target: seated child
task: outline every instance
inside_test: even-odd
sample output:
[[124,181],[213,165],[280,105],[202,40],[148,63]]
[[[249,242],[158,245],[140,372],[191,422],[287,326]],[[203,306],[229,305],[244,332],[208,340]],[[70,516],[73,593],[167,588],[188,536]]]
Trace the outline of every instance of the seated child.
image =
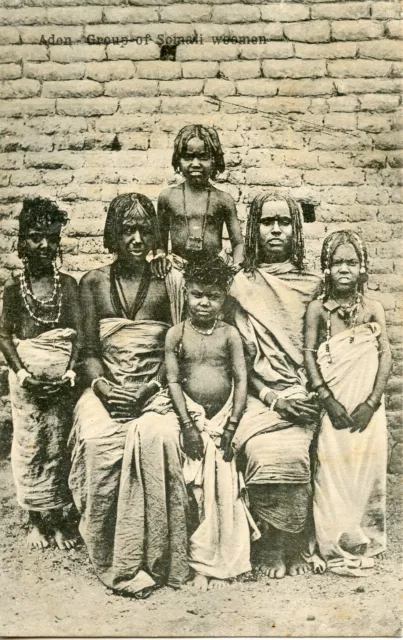
[[[243,260],[243,242],[234,200],[231,196],[212,185],[210,181],[225,169],[223,153],[218,135],[214,128],[200,125],[188,125],[181,129],[175,140],[172,162],[175,171],[183,174],[184,180],[180,185],[165,189],[160,195],[158,201],[158,214],[160,221],[162,240],[162,251],[168,251],[169,234],[171,238],[172,252],[176,258],[175,265],[181,268],[181,259],[188,259],[191,255],[205,251],[216,255],[221,253],[224,257],[222,241],[224,223],[228,231],[232,247],[234,269],[238,269]],[[163,257],[155,261],[155,269],[160,270],[160,276],[166,271],[166,262]]]
[[21,275],[11,277],[5,284],[0,332],[0,347],[10,368],[9,381],[14,432],[11,459],[19,506],[28,511],[28,547],[41,549],[49,546],[49,533],[60,550],[75,547],[76,541],[63,514],[63,508],[72,504],[67,484],[68,474],[67,435],[69,431],[73,400],[69,391],[74,384],[75,378],[74,368],[78,351],[79,312],[77,286],[75,279],[58,271],[56,259],[60,250],[60,234],[68,216],[56,204],[44,198],[25,199],[19,219],[18,254],[24,263]]
[[318,441],[318,464],[314,489],[314,514],[317,540],[320,553],[327,562],[328,568],[338,573],[373,566],[372,556],[380,554],[386,547],[385,524],[385,510],[387,443],[386,419],[383,395],[391,368],[391,354],[386,331],[384,310],[380,303],[363,295],[363,285],[367,278],[367,251],[361,239],[355,232],[337,230],[326,238],[322,249],[321,262],[325,277],[323,294],[309,304],[306,316],[305,343],[305,361],[308,377],[324,410]]
[[200,524],[190,539],[189,564],[196,574],[192,584],[201,591],[222,586],[222,581],[250,570],[249,514],[243,501],[231,443],[245,406],[247,390],[247,375],[241,338],[237,330],[218,318],[232,279],[231,269],[220,257],[202,257],[188,261],[184,272],[188,318],[169,330],[166,337],[166,372],[170,394],[181,428],[186,459],[184,469],[185,480],[190,487],[198,506]]

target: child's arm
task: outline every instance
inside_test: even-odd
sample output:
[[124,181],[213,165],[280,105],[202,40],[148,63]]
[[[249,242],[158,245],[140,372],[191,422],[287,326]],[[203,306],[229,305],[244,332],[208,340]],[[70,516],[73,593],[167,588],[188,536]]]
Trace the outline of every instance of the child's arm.
[[316,354],[319,343],[319,331],[320,327],[322,303],[318,300],[314,300],[308,305],[305,318],[305,333],[304,331],[305,343],[304,351],[305,357],[305,365],[308,377],[312,388],[317,394],[320,402],[327,412],[334,428],[339,429],[351,428],[354,423],[342,404],[337,401],[323,379],[322,375],[316,361]]
[[237,215],[235,203],[232,197],[228,195],[225,205],[226,209],[226,215],[225,219],[233,253],[234,266],[239,266],[243,261],[243,240],[239,221]]
[[233,327],[228,326],[228,343],[232,368],[232,376],[234,384],[233,405],[232,414],[224,430],[221,440],[220,448],[224,451],[223,458],[225,462],[230,462],[234,454],[231,446],[233,437],[241,418],[245,408],[247,397],[247,370],[242,341],[239,332]]
[[18,310],[16,296],[16,286],[13,280],[6,281],[3,296],[3,308],[0,323],[0,348],[9,366],[16,374],[25,368],[18,354],[12,338],[14,332],[17,319]]
[[78,291],[78,285],[75,279],[69,276],[61,276],[65,278],[64,287],[64,293],[68,302],[68,326],[72,328],[76,331],[77,335],[76,339],[73,341],[70,359],[66,372],[62,378],[63,379],[70,381],[71,386],[74,386],[75,380],[75,375],[74,371],[82,344],[82,335],[81,316]]
[[170,222],[169,213],[167,205],[167,196],[165,190],[158,196],[157,210],[157,214],[159,222],[162,244],[162,246],[158,248],[166,252],[168,248],[168,242],[170,226]]
[[26,370],[24,365],[18,354],[17,350],[13,341],[13,336],[18,320],[18,315],[21,311],[18,302],[18,289],[13,279],[9,280],[5,286],[3,297],[3,310],[0,322],[0,349],[4,355],[8,365],[16,374],[19,384],[37,394],[46,395],[51,393],[56,390],[56,385],[52,382],[46,383],[34,377],[31,373]]
[[83,346],[84,366],[84,373],[86,385],[89,387],[94,379],[101,378],[105,375],[103,364],[101,358],[101,347],[99,339],[99,321],[97,316],[96,307],[93,291],[93,273],[90,272],[81,279],[79,289],[79,298],[80,306],[83,311],[83,332],[84,342]]
[[378,369],[373,389],[366,401],[356,407],[351,416],[354,421],[354,426],[351,430],[351,432],[357,431],[361,432],[365,430],[369,423],[373,415],[378,408],[385,390],[390,373],[392,362],[391,351],[386,328],[385,313],[382,304],[377,301],[371,301],[373,308],[372,319],[380,324],[381,332],[378,338],[379,352],[379,362]]
[[179,364],[176,353],[176,349],[181,338],[182,330],[181,332],[182,324],[172,327],[167,333],[165,347],[165,364],[166,374],[170,395],[176,412],[178,416],[183,437],[183,447],[186,454],[193,460],[201,459],[203,455],[204,447],[200,432],[191,419],[187,411],[186,404],[181,385],[181,374]]
[[155,277],[162,279],[166,277],[172,266],[170,261],[166,258],[166,253],[168,249],[168,242],[170,226],[169,211],[168,213],[165,192],[162,192],[158,198],[157,213],[159,224],[161,237],[154,250],[154,256],[151,260],[150,264],[152,273]]

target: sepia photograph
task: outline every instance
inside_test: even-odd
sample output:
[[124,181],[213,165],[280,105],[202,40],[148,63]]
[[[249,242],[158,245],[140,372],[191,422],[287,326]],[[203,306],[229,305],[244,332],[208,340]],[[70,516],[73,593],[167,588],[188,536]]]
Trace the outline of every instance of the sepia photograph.
[[403,334],[402,329],[403,203],[402,35],[401,6],[399,0],[0,0],[0,636],[5,637],[401,637],[402,629]]

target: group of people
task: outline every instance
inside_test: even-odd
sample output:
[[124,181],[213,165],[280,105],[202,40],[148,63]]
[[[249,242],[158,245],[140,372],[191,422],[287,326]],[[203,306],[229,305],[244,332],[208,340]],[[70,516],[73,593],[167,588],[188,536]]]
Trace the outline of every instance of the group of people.
[[[0,346],[8,363],[14,433],[11,458],[19,505],[28,512],[28,545],[45,549],[53,538],[60,550],[75,547],[77,540],[71,506],[72,500],[79,515],[79,530],[98,578],[117,593],[144,598],[161,585],[178,588],[189,581],[198,590],[217,588],[256,565],[270,578],[300,575],[309,570],[354,574],[372,566],[385,549],[385,506],[387,435],[383,396],[390,370],[391,358],[382,305],[363,294],[368,274],[367,251],[359,235],[350,231],[335,231],[325,239],[321,254],[322,278],[306,270],[302,218],[298,203],[290,197],[263,192],[252,201],[243,240],[233,198],[210,183],[225,166],[219,138],[215,129],[196,125],[183,127],[175,141],[172,164],[185,180],[160,194],[157,211],[147,197],[136,192],[119,195],[109,205],[104,232],[104,247],[116,257],[110,265],[88,271],[79,282],[59,270],[61,232],[68,216],[54,203],[43,198],[25,199],[19,218],[18,253],[24,267],[5,284],[0,332]],[[233,256],[223,250],[223,225],[228,229]]]

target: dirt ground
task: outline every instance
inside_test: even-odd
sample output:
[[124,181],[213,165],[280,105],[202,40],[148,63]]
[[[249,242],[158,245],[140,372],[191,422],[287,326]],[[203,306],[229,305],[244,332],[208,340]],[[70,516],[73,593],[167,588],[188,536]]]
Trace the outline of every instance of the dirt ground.
[[98,581],[87,558],[84,547],[64,553],[53,548],[44,552],[29,552],[24,546],[23,517],[16,504],[9,460],[0,463],[0,558],[1,566],[0,589],[0,636],[7,636],[194,636],[401,636],[401,607],[399,596],[401,592],[401,508],[397,477],[390,479],[389,503],[388,556],[364,577],[347,578],[328,573],[321,576],[309,575],[269,582],[267,578],[249,575],[221,590],[193,596],[188,590],[177,591],[167,588],[159,590],[147,600],[141,601],[115,596]]

